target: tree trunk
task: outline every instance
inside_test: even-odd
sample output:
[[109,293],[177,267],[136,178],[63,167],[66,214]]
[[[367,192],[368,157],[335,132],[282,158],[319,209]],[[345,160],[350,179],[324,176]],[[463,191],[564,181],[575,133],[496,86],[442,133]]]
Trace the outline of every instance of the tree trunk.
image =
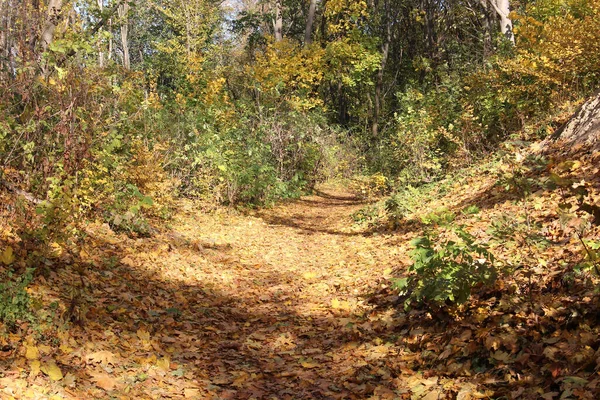
[[[100,68],[104,67],[104,56],[102,39],[101,36],[98,42],[98,64]],[[100,14],[102,15],[104,8],[104,0],[97,0],[98,8],[99,6]]]
[[556,148],[556,144],[559,144],[559,148],[569,154],[576,153],[582,150],[600,150],[600,92],[598,92],[581,105],[569,121],[562,126],[548,139],[544,143],[544,148],[551,147],[548,145],[555,144],[552,147]]
[[379,122],[381,111],[381,104],[384,102],[382,97],[384,80],[384,74],[389,55],[389,49],[392,39],[392,18],[387,2],[386,3],[386,8],[385,38],[381,48],[382,54],[381,63],[377,75],[375,86],[375,91],[372,128],[372,134],[373,138],[377,137],[379,133]]
[[379,132],[379,127],[378,123],[380,118],[381,110],[381,105],[383,102],[382,94],[383,90],[384,76],[384,72],[387,62],[389,55],[389,48],[391,39],[390,29],[388,25],[388,36],[386,41],[382,47],[382,55],[381,64],[377,75],[377,79],[375,87],[374,112],[373,118],[372,133],[374,138],[378,136]]
[[515,44],[512,21],[509,17],[510,11],[510,5],[509,0],[479,0],[486,11],[490,5],[496,13],[499,19],[500,29],[501,33],[514,44]]
[[328,0],[323,0],[321,4],[321,7],[323,11],[321,13],[320,26],[320,30],[319,35],[321,39],[320,40],[322,44],[322,48],[326,46],[327,38],[327,19],[325,15]]
[[[112,34],[109,36],[108,51],[107,58],[110,62],[112,60],[114,49],[114,45],[113,38]],[[111,17],[108,21],[108,31],[112,33],[113,29],[113,24],[112,19]]]
[[275,12],[276,14],[274,24],[275,41],[280,42],[283,38],[283,11],[282,0],[276,0],[275,5]]
[[509,18],[510,10],[509,0],[496,0],[497,7],[499,11],[498,12],[500,19],[500,29],[502,34],[507,38],[514,44],[515,42],[513,34],[513,27],[511,19]]
[[129,52],[128,31],[128,19],[129,5],[126,1],[119,6],[118,10],[119,16],[121,20],[121,26],[120,30],[123,55],[123,68],[130,70],[130,56]]
[[308,13],[306,26],[305,33],[305,45],[310,45],[312,42],[312,29],[314,22],[316,10],[316,0],[310,0],[310,3]]
[[55,31],[57,26],[60,21],[62,12],[63,0],[49,0],[47,12],[46,21],[40,38],[41,38],[42,53],[46,51],[52,42],[53,40]]
[[484,60],[490,57],[493,53],[493,45],[492,36],[494,21],[494,11],[490,8],[493,8],[486,2],[481,2],[484,9],[484,18],[483,25],[484,29],[483,36],[483,56]]

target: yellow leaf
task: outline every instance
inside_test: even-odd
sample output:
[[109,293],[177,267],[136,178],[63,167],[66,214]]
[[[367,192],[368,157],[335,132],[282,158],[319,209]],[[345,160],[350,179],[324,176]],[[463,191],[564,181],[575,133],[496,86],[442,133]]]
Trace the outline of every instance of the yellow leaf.
[[12,264],[15,260],[14,252],[13,251],[12,247],[8,246],[3,252],[0,256],[0,261],[6,265],[8,265]]
[[306,279],[308,280],[316,278],[316,273],[314,272],[305,272],[303,275],[304,279]]
[[48,354],[52,352],[52,348],[50,346],[46,345],[39,345],[38,348],[40,352],[40,353],[44,354]]
[[575,171],[580,168],[582,164],[581,161],[577,160],[575,160],[571,166],[570,170],[573,171]]
[[156,364],[162,370],[166,372],[168,372],[170,368],[170,361],[169,357],[165,357],[160,359],[159,359]]
[[151,354],[148,358],[143,359],[142,364],[153,364],[157,362],[157,358],[155,354]]
[[45,373],[51,380],[56,381],[63,379],[63,375],[62,372],[58,366],[53,362],[49,362],[41,366],[41,371]]
[[34,360],[38,359],[40,355],[39,351],[37,347],[33,345],[26,345],[26,353],[25,355],[26,359],[30,360]]
[[141,328],[137,331],[137,335],[139,339],[145,341],[149,341],[150,339],[150,333],[142,328]]
[[40,373],[41,369],[41,364],[39,360],[33,360],[30,365],[31,369],[30,373],[30,377],[35,377]]
[[340,301],[337,299],[332,299],[331,303],[332,307],[332,308],[337,309],[339,309],[341,305]]
[[305,368],[310,369],[318,367],[320,364],[316,362],[308,360],[307,361],[301,362],[301,366]]

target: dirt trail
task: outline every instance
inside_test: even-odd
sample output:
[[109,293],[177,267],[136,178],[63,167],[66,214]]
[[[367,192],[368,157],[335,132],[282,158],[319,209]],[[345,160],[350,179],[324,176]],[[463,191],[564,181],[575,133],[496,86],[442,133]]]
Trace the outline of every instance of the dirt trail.
[[[86,287],[73,295],[73,282],[79,282],[78,272],[68,266],[50,275],[44,285],[36,288],[48,302],[55,298],[66,307],[76,297],[79,314],[69,318],[82,321],[82,326],[59,332],[40,353],[59,367],[66,378],[51,384],[51,390],[66,398],[116,398],[273,399],[367,398],[375,391],[383,393],[399,372],[385,361],[394,349],[377,338],[376,328],[390,323],[389,316],[367,317],[364,295],[382,278],[384,271],[399,264],[398,249],[391,238],[353,230],[350,215],[365,204],[346,193],[326,190],[315,195],[247,215],[225,212],[208,215],[198,210],[193,202],[183,204],[168,230],[151,238],[133,239],[114,234],[106,225],[90,227],[86,256],[93,264],[85,274]],[[22,357],[0,360],[0,367],[6,367],[7,377],[36,393],[48,391],[48,378],[42,374],[24,379],[19,371],[29,370],[31,361]]]
[[[200,250],[199,254],[185,254],[190,265],[200,265],[200,272],[189,266],[185,266],[183,282],[193,286],[187,291],[190,302],[204,302],[206,317],[194,315],[194,335],[211,332],[198,349],[207,390],[211,391],[219,398],[360,398],[371,389],[359,375],[368,364],[363,357],[357,357],[355,351],[360,345],[360,324],[364,324],[364,296],[368,287],[372,287],[390,266],[397,265],[397,248],[382,237],[374,237],[366,232],[353,230],[350,215],[365,204],[349,194],[325,190],[313,196],[261,211],[250,217],[225,215],[219,217],[189,214],[179,218],[174,228]],[[203,293],[210,293],[208,304]]]

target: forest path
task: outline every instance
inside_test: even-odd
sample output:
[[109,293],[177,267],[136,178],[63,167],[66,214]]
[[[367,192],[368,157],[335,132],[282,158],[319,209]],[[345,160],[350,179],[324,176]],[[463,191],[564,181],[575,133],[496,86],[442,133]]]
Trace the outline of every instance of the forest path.
[[[347,193],[325,189],[315,195],[246,214],[227,210],[205,213],[193,202],[183,202],[168,227],[149,238],[132,238],[112,232],[106,225],[97,224],[89,228],[86,256],[94,264],[85,274],[86,286],[78,303],[83,323],[57,335],[62,347],[51,355],[65,377],[55,385],[59,393],[67,398],[105,398],[112,395],[140,399],[175,398],[212,399],[361,399],[376,393],[393,393],[387,389],[400,370],[388,363],[388,356],[398,351],[393,345],[384,343],[376,331],[394,325],[390,315],[371,313],[364,296],[400,263],[396,236],[385,236],[352,229],[351,214],[366,204]],[[52,274],[43,288],[48,298],[63,298],[68,305],[71,287],[81,279],[73,268],[67,266],[57,274]],[[45,377],[40,375],[20,383],[24,387],[38,381],[44,388]],[[27,369],[28,360],[21,358],[22,368]]]
[[[359,338],[370,341],[361,331],[369,331],[369,322],[364,318],[365,304],[364,295],[389,268],[398,265],[398,249],[389,239],[352,228],[351,214],[365,206],[364,202],[343,191],[325,189],[315,194],[246,216],[223,214],[216,216],[192,213],[177,216],[174,229],[201,251],[185,256],[189,263],[202,265],[199,271],[186,269],[187,283],[193,282],[189,294],[203,298],[208,287],[212,299],[205,306],[206,318],[196,314],[192,317],[199,330],[205,333],[208,328],[216,329],[199,350],[207,385],[204,389],[219,398],[360,398],[374,388],[365,383],[380,380],[383,373],[389,379],[391,373],[383,371],[384,363],[366,362]],[[371,375],[369,371],[378,369],[380,375]]]

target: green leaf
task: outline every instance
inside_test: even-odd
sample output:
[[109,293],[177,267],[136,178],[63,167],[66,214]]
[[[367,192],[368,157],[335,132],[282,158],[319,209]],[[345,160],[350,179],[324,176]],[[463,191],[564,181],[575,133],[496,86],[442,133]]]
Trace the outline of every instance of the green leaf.
[[408,278],[402,278],[394,280],[393,285],[394,288],[400,291],[404,290],[408,285]]

